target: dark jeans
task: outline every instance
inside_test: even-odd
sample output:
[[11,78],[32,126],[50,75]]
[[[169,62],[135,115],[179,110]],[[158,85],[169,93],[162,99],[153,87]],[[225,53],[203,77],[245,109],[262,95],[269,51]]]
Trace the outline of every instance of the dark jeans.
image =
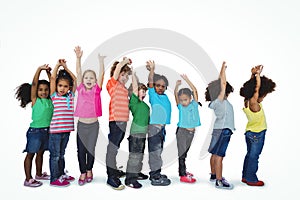
[[98,121],[90,124],[83,123],[79,121],[78,120],[77,129],[77,148],[79,167],[80,171],[82,174],[87,172],[87,170],[92,170],[94,163],[95,157],[94,159],[95,153],[95,149],[98,136],[99,128],[99,123]]
[[61,176],[65,174],[64,170],[65,168],[65,161],[64,157],[66,148],[69,140],[70,132],[65,132],[67,133],[61,133],[49,134],[49,147],[50,157],[49,161],[50,171],[50,182],[52,182],[59,178]]
[[149,158],[150,174],[149,172],[150,178],[156,178],[160,176],[161,174],[162,160],[161,155],[163,150],[163,146],[166,132],[165,133],[165,128],[164,126],[160,127],[158,127],[154,125],[149,125],[148,128],[148,144]]
[[119,147],[120,149],[120,144],[124,138],[127,124],[127,122],[120,122],[113,121],[109,122],[109,128],[110,132],[108,136],[109,142],[107,147],[106,160],[107,174],[109,178],[113,177],[117,177],[117,173],[116,158],[118,151]]
[[187,153],[189,150],[194,137],[194,132],[187,130],[188,129],[178,127],[176,131],[176,135],[178,152],[179,171],[179,176],[186,176],[186,165],[185,161],[187,156]]
[[244,160],[242,176],[244,178],[249,182],[257,182],[258,180],[256,173],[258,169],[258,160],[261,153],[264,145],[265,137],[266,130],[264,130],[258,133],[248,131],[245,133],[245,137],[247,146],[247,153]]
[[137,180],[138,175],[141,171],[143,163],[142,163],[144,155],[145,145],[146,138],[146,134],[140,133],[136,134],[132,134],[128,137],[129,145],[129,156],[127,164],[126,174],[126,178],[125,182],[133,182]]

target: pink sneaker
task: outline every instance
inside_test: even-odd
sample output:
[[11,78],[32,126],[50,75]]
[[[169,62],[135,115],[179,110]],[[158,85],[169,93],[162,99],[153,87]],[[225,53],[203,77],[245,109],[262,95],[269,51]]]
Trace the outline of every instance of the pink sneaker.
[[38,180],[50,180],[50,175],[47,174],[47,172],[43,172],[41,176],[35,175],[35,179]]
[[50,183],[51,186],[63,187],[68,186],[71,184],[67,181],[61,178],[58,179]]
[[188,176],[180,176],[180,181],[183,182],[188,183],[192,183],[196,182],[196,179],[191,176],[187,175]]
[[31,179],[28,181],[25,180],[24,182],[24,186],[31,187],[38,187],[42,185],[43,183],[39,181],[36,181],[35,179]]
[[70,182],[75,180],[75,178],[66,174],[64,175],[62,175],[62,179],[66,180],[66,181]]

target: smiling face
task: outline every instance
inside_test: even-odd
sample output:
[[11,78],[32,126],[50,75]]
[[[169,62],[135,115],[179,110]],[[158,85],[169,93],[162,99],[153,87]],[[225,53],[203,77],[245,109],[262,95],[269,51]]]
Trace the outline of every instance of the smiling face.
[[70,89],[70,85],[68,80],[64,79],[60,79],[57,84],[56,90],[57,88],[57,93],[62,96],[67,94],[67,93]]
[[179,103],[183,106],[184,106],[184,107],[189,105],[191,101],[191,96],[185,94],[181,94],[178,98],[179,99]]
[[46,84],[40,84],[38,85],[37,96],[40,98],[48,98],[49,96],[49,91],[50,93],[49,88],[50,87]]
[[166,89],[166,84],[164,80],[162,79],[160,79],[156,81],[154,85],[156,93],[160,95],[164,94],[164,93]]
[[89,90],[96,85],[96,80],[97,82],[95,75],[96,74],[91,71],[88,71],[84,73],[83,78],[83,84],[87,90]]

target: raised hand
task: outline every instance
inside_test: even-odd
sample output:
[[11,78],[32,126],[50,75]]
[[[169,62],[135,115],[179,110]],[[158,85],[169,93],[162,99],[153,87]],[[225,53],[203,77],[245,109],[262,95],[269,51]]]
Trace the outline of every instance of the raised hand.
[[153,71],[155,68],[155,62],[150,60],[146,62],[146,67],[149,72],[152,68]]
[[102,55],[98,54],[98,57],[99,61],[103,61],[107,56]]
[[180,85],[181,85],[182,81],[181,83],[181,80],[177,80],[176,83],[176,87]]
[[74,50],[75,53],[77,58],[81,58],[83,54],[83,51],[82,51],[80,46],[76,46]]

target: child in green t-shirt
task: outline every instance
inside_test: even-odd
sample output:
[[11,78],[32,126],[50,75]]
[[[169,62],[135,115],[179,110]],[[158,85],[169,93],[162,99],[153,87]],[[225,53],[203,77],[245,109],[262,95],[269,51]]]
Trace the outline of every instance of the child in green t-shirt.
[[142,162],[144,154],[146,135],[148,128],[150,109],[148,105],[143,101],[146,95],[147,88],[143,83],[138,83],[137,78],[135,72],[132,77],[132,93],[130,97],[129,107],[132,114],[133,118],[130,130],[130,136],[128,137],[129,145],[129,156],[127,164],[125,184],[126,186],[134,188],[140,188],[143,186],[137,181],[140,180],[146,179],[149,177],[141,172],[142,166]]

